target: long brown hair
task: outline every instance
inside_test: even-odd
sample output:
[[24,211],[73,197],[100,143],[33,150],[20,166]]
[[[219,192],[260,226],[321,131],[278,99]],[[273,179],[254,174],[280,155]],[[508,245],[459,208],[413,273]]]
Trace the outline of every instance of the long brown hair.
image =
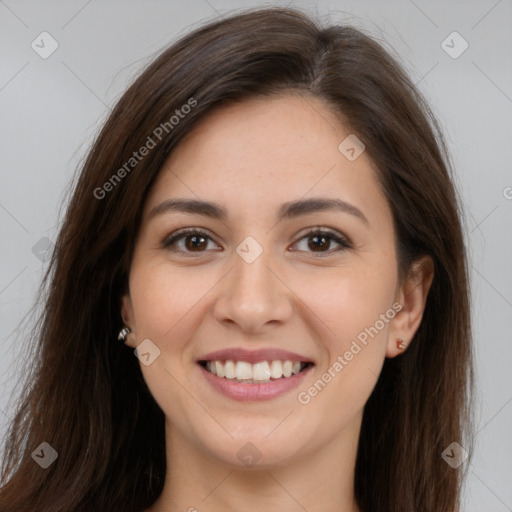
[[[246,98],[289,92],[321,98],[365,144],[393,212],[401,276],[405,275],[416,258],[427,253],[434,259],[435,273],[421,324],[409,349],[401,357],[387,359],[375,388],[365,407],[357,458],[354,484],[357,501],[362,512],[451,512],[458,510],[465,465],[454,470],[440,455],[454,441],[471,453],[471,394],[473,379],[467,264],[461,222],[460,203],[442,134],[429,107],[395,59],[379,44],[357,28],[337,25],[323,27],[299,11],[282,8],[250,9],[200,27],[170,46],[136,79],[116,105],[89,152],[78,179],[41,290],[44,307],[33,341],[37,352],[6,441],[0,493],[0,507],[3,512],[52,512],[121,510],[139,512],[153,503],[162,491],[166,468],[163,414],[146,387],[136,358],[116,337],[121,327],[120,298],[125,288],[144,201],[165,159],[205,114],[220,106]],[[44,441],[58,451],[58,459],[46,470],[35,463],[30,454]],[[148,136],[155,143],[143,158],[132,161],[133,152],[150,145]]]

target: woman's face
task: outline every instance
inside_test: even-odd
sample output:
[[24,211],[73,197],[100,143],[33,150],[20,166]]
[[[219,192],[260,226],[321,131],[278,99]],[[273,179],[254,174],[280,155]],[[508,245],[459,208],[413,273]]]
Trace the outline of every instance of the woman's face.
[[[205,456],[236,465],[288,463],[316,452],[344,439],[356,440],[364,406],[376,383],[385,358],[397,356],[396,336],[409,340],[419,321],[406,320],[406,311],[398,312],[405,299],[398,281],[392,214],[366,153],[354,145],[351,137],[338,149],[350,133],[320,100],[292,95],[247,101],[220,109],[203,120],[165,164],[148,197],[129,275],[129,295],[123,297],[122,314],[134,334],[128,344],[138,348],[142,372],[151,392],[166,416],[167,435]],[[268,380],[270,371],[269,383],[240,383],[232,378]],[[206,369],[204,361],[212,361],[217,376]],[[186,227],[192,232],[176,236]]]

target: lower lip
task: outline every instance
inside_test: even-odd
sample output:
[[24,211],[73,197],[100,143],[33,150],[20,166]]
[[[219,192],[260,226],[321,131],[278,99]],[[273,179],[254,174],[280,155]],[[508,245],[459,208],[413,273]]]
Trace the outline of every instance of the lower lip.
[[223,378],[218,377],[207,370],[203,366],[199,365],[206,379],[214,388],[227,397],[237,400],[244,401],[257,401],[269,399],[282,395],[298,386],[313,367],[313,364],[297,374],[287,378],[282,378],[266,383],[259,384],[239,383]]

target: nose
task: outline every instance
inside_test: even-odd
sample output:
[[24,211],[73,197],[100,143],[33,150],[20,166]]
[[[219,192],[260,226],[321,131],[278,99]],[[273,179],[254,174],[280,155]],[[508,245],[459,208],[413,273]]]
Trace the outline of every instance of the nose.
[[238,253],[234,253],[233,258],[234,267],[224,281],[214,307],[214,315],[217,321],[226,324],[236,325],[244,332],[254,334],[265,334],[266,329],[285,323],[291,316],[293,312],[292,298],[293,294],[277,270],[277,266],[270,256],[270,251],[264,251],[258,258],[250,263],[244,260]]

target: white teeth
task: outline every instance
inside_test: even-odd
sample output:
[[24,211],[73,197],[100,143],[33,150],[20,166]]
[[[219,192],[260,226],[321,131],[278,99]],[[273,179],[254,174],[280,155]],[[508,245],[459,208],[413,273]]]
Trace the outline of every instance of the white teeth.
[[215,361],[216,371],[217,376],[220,377],[225,377],[224,369],[224,365],[219,361]]
[[290,377],[292,374],[292,369],[293,365],[292,361],[291,361],[288,360],[283,363],[283,373],[284,377]]
[[270,379],[274,379],[287,378],[297,374],[304,368],[305,364],[298,361],[284,360],[286,361],[274,360],[270,362],[264,361],[253,364],[245,361],[238,361],[228,360],[224,361],[216,360],[206,362],[206,369],[219,377],[231,380],[236,380],[248,382],[270,382]]
[[277,360],[273,360],[271,364],[270,371],[271,369],[271,377],[275,379],[276,379],[281,377],[283,373],[282,369],[282,365],[281,361]]
[[250,363],[243,361],[237,361],[236,366],[236,377],[239,381],[240,380],[252,379],[252,366]]
[[267,361],[262,362],[258,363],[252,365],[252,378],[259,381],[266,380],[270,379],[271,375],[270,373],[270,369],[269,365]]
[[224,369],[225,377],[229,379],[234,379],[235,377],[235,365],[233,361],[231,360],[227,360],[224,366]]

